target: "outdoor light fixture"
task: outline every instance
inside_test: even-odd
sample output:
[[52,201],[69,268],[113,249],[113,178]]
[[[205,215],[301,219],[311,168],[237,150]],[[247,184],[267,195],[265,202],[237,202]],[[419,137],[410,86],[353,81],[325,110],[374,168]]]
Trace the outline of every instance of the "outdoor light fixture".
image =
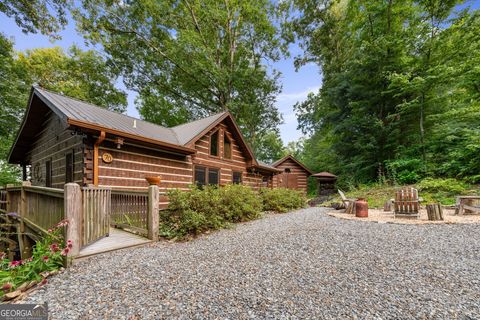
[[117,147],[117,149],[120,149],[121,147],[124,143],[124,139],[120,137],[116,137],[115,139],[115,143]]

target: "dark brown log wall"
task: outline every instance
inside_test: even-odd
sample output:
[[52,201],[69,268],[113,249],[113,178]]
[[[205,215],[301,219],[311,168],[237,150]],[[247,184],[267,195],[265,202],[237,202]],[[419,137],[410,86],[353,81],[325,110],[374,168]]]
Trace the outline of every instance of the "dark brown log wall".
[[[262,176],[253,174],[247,172],[247,160],[237,141],[230,128],[224,123],[220,123],[197,141],[195,144],[195,148],[197,152],[193,159],[193,165],[204,166],[210,168],[220,169],[220,185],[232,184],[233,180],[233,172],[242,172],[242,183],[250,186],[256,189],[261,186],[262,180]],[[210,155],[210,141],[211,135],[218,131],[219,133],[219,156],[214,156]],[[229,138],[232,148],[232,157],[229,159],[224,157],[224,138],[225,134]]]
[[46,162],[51,160],[52,174],[52,183],[51,187],[56,188],[63,188],[65,183],[66,176],[65,172],[66,154],[73,152],[74,156],[74,182],[81,184],[83,179],[83,148],[82,137],[78,135],[72,135],[72,131],[68,130],[64,130],[59,117],[51,111],[49,111],[42,125],[41,129],[37,134],[33,141],[29,151],[25,156],[32,165],[31,181],[33,186],[46,186]]
[[[283,173],[275,176],[274,175],[273,182],[274,187],[286,187],[290,188],[304,191],[306,194],[307,190],[307,181],[309,173],[295,162],[290,159],[287,159],[275,167],[283,171]],[[287,176],[292,175],[297,179],[293,179]],[[290,169],[290,173],[285,172],[286,169]],[[295,183],[291,180],[296,180],[296,183]],[[286,184],[289,183],[289,185]]]

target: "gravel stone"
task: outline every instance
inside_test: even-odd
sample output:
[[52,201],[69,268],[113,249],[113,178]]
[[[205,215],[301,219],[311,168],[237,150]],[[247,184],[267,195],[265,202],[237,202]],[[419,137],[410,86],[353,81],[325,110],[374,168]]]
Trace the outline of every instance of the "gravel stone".
[[160,242],[146,246],[121,250],[82,260],[64,272],[49,279],[49,283],[32,293],[24,302],[33,303],[48,302],[51,319],[249,319],[480,319],[480,225],[408,225],[382,224],[347,220],[326,216],[324,208],[309,208],[281,215],[269,215],[262,219],[237,225],[232,229],[215,232],[192,241],[183,243]]

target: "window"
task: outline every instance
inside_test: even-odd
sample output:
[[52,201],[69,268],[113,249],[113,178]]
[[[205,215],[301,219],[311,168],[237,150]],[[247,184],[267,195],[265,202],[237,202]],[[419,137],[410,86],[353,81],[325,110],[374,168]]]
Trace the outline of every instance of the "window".
[[211,135],[210,142],[210,155],[214,156],[218,156],[218,143],[219,131],[217,131]]
[[52,185],[52,171],[51,160],[49,160],[45,162],[45,186],[47,187],[51,187]]
[[74,153],[73,151],[67,154],[66,153],[65,162],[65,183],[69,183],[74,181]]
[[285,170],[285,173],[290,173],[291,171],[291,169],[289,168],[285,168],[284,172]]
[[204,167],[196,166],[195,169],[195,184],[198,186],[202,186],[206,184],[206,168]]
[[199,166],[195,166],[195,184],[200,187],[208,184],[209,185],[218,185],[219,183],[219,169],[213,168],[207,168]]
[[262,179],[262,186],[264,187],[268,187],[270,178],[267,176],[263,176]]
[[233,184],[241,184],[242,182],[242,172],[233,172],[232,180]]
[[211,185],[219,185],[219,170],[217,169],[208,169],[208,184]]
[[225,134],[224,139],[224,158],[231,159],[232,156],[231,143],[228,137]]

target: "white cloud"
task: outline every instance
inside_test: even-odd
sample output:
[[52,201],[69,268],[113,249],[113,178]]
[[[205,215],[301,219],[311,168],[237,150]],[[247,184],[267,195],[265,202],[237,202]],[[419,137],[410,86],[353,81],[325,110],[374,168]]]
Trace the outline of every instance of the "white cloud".
[[309,87],[306,89],[302,91],[298,92],[287,93],[283,93],[279,94],[277,98],[277,102],[282,104],[290,102],[293,104],[299,101],[302,101],[306,99],[309,93],[317,93],[320,88],[320,86],[317,86],[313,87]]
[[306,89],[299,92],[281,93],[277,98],[277,106],[282,114],[283,115],[284,123],[280,127],[280,131],[283,142],[286,144],[291,141],[297,140],[304,135],[297,129],[298,124],[296,115],[293,109],[293,105],[298,102],[304,101],[307,97],[309,93],[316,93],[320,90],[320,86],[316,86],[314,87],[309,87]]

